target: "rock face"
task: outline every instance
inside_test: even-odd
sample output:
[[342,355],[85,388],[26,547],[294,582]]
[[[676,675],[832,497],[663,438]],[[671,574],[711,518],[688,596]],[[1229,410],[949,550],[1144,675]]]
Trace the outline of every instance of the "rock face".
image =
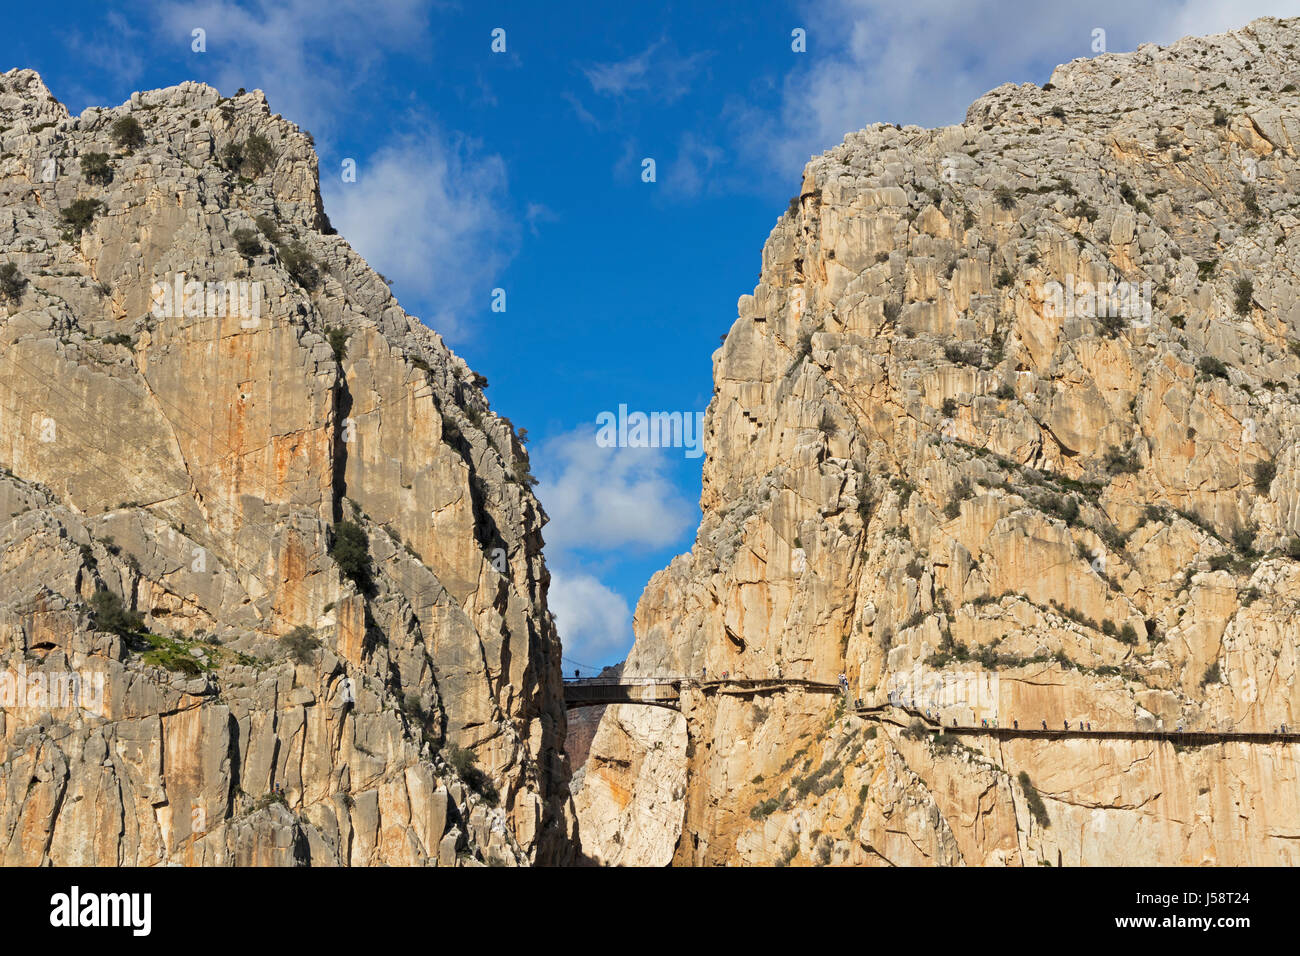
[[193,82],[71,117],[30,70],[0,76],[0,271],[0,323],[0,705],[0,859],[6,864],[418,864],[567,862],[573,841],[558,638],[547,605],[540,533],[545,517],[531,491],[526,454],[510,424],[489,411],[479,377],[395,301],[386,284],[330,227],[322,209],[311,137],[269,110],[260,91],[228,98]]
[[[1095,728],[1271,731],[1300,721],[1297,605],[1300,600],[1300,218],[1300,21],[1263,19],[1233,33],[1064,64],[1045,86],[1003,86],[975,102],[962,125],[937,130],[872,126],[808,163],[800,192],[765,243],[760,281],[714,358],[715,395],[708,411],[701,525],[693,548],[652,579],[639,604],[627,675],[781,675],[831,682],[845,672],[852,698],[885,705],[893,693],[958,724],[1089,725]],[[756,697],[700,694],[677,713],[613,706],[602,721],[576,802],[584,855],[605,863],[1294,864],[1300,861],[1300,796],[1296,745],[1227,743],[1197,748],[1152,741],[1007,741],[916,732],[903,717],[857,717],[837,694],[793,688]]]

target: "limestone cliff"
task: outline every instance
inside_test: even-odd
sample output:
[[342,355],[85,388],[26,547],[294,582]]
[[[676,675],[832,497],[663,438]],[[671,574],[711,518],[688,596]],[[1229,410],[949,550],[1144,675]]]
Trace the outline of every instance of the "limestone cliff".
[[386,283],[331,229],[322,209],[311,137],[270,110],[260,91],[227,98],[199,83],[135,95],[123,106],[70,116],[30,70],[0,76],[0,657],[6,696],[0,718],[0,859],[6,864],[306,863],[346,865],[565,862],[572,837],[558,638],[548,610],[540,531],[545,518],[532,492],[526,454],[510,424],[489,411],[480,378],[396,302]]
[[1073,62],[1057,68],[1047,85],[1001,86],[973,104],[963,124],[935,130],[872,126],[807,164],[801,189],[763,248],[761,279],[714,357],[715,393],[708,412],[701,523],[693,548],[652,579],[638,606],[628,675],[848,676],[851,700],[800,688],[756,696],[698,695],[680,714],[613,706],[602,720],[576,801],[584,854],[605,863],[1294,864],[1300,861],[1300,783],[1295,745],[1232,742],[1193,749],[1155,741],[949,739],[852,710],[901,696],[951,722],[972,723],[1271,732],[1300,718],[1297,653],[1300,636],[1300,451],[1300,217],[1300,21],[1263,19],[1228,34]]

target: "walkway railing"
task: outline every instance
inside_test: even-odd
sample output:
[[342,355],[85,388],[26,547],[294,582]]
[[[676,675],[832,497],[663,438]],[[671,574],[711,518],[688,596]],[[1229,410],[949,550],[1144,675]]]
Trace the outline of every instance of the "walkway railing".
[[985,736],[997,739],[1016,739],[1021,738],[1054,740],[1075,738],[1080,739],[1145,740],[1163,741],[1185,746],[1202,746],[1225,742],[1268,743],[1300,743],[1300,732],[1150,730],[1087,729],[1077,726],[1043,729],[1039,721],[1039,727],[946,725],[922,712],[908,706],[891,703],[853,708],[859,716],[880,718],[887,710],[896,710],[922,722],[927,731],[959,736]]
[[679,708],[681,687],[686,686],[697,688],[701,693],[740,696],[795,687],[815,692],[840,692],[842,688],[836,683],[815,681],[810,679],[773,677],[765,678],[727,677],[671,677],[583,678],[566,679],[563,683],[566,708],[628,703]]

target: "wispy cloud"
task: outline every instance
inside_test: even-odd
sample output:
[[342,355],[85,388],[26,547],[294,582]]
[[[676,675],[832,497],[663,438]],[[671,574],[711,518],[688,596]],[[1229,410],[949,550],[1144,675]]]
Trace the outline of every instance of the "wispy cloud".
[[566,91],[561,94],[562,98],[569,103],[578,119],[583,123],[594,128],[599,128],[600,124],[596,118],[583,104],[576,95],[571,92]]
[[548,546],[564,549],[578,547],[608,551],[659,548],[676,542],[694,519],[694,507],[669,475],[669,456],[683,454],[676,449],[598,447],[595,440],[596,428],[590,425],[541,445],[537,458],[540,483],[536,491],[551,518],[545,534]]
[[264,89],[274,108],[317,133],[326,132],[347,112],[339,108],[340,99],[362,89],[371,67],[393,50],[428,50],[430,0],[338,0],[326,4],[311,0],[172,0],[153,7],[148,17],[160,42],[173,43],[182,50],[190,47],[192,30],[203,29],[206,35],[206,53],[192,53],[195,71],[227,93],[239,87]]
[[568,656],[583,663],[602,663],[621,655],[632,644],[631,616],[626,599],[601,580],[609,568],[631,555],[678,544],[697,519],[696,508],[670,476],[670,455],[682,452],[648,448],[601,448],[596,443],[596,428],[589,425],[541,444],[532,458],[541,481],[536,490],[550,517],[545,533],[548,564],[552,570],[550,602]]
[[1294,4],[1285,0],[1163,0],[1139,5],[1126,0],[1098,0],[1089,4],[1044,4],[1036,0],[976,0],[956,5],[948,0],[911,0],[903,5],[889,0],[831,0],[805,4],[800,15],[808,32],[808,53],[796,54],[782,84],[779,108],[766,112],[735,101],[729,108],[735,138],[760,166],[791,182],[809,157],[840,143],[847,133],[877,122],[939,126],[961,122],[971,101],[1005,82],[1043,81],[1055,64],[1094,55],[1092,30],[1105,29],[1110,50],[1132,49],[1139,42],[1170,43],[1185,35],[1219,32],[1241,26],[1258,15],[1294,15]]
[[577,664],[596,666],[603,662],[623,655],[632,642],[631,614],[626,600],[590,573],[558,567],[553,568],[548,601],[565,649],[565,657]]
[[424,310],[426,322],[451,339],[468,333],[464,313],[486,309],[494,281],[517,247],[519,227],[508,210],[506,169],[501,158],[482,154],[465,139],[428,133],[404,137],[359,161],[356,183],[344,183],[336,176],[323,176],[322,185],[326,210],[334,226],[372,266],[393,281],[396,293],[409,310]]
[[670,41],[660,38],[640,53],[625,59],[596,64],[582,69],[595,93],[618,98],[641,94],[667,102],[676,100],[688,93],[702,63],[709,57],[704,51],[682,56]]
[[685,132],[680,139],[676,159],[669,165],[668,174],[662,180],[666,189],[672,194],[682,197],[694,197],[709,191],[717,182],[714,175],[715,169],[722,166],[726,154],[721,147],[692,132]]

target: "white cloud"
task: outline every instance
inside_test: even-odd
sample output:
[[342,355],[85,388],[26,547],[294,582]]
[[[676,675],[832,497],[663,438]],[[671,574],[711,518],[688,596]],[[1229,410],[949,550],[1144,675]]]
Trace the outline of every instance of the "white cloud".
[[1294,15],[1294,0],[1165,0],[1139,5],[1126,0],[1098,0],[1089,4],[1044,4],[1039,0],[973,0],[962,4],[944,0],[832,0],[807,5],[801,14],[808,32],[808,53],[791,55],[795,61],[785,81],[776,117],[742,105],[731,108],[739,139],[784,180],[790,180],[811,156],[840,143],[846,134],[878,121],[934,126],[960,122],[970,102],[1003,82],[1045,81],[1044,67],[1092,55],[1092,29],[1105,28],[1111,50],[1130,49],[1140,42],[1170,43],[1186,35],[1220,32],[1242,26],[1258,15]]
[[[174,44],[194,58],[196,72],[206,77],[228,95],[239,87],[264,89],[273,108],[319,135],[327,132],[346,110],[339,107],[340,99],[363,87],[370,66],[393,50],[427,49],[429,0],[278,0],[181,0],[161,4],[148,14],[160,42]],[[194,28],[206,31],[206,53],[188,53]]]
[[323,175],[322,187],[326,209],[333,225],[373,267],[394,282],[394,291],[407,307],[428,307],[427,323],[450,338],[466,332],[462,317],[465,311],[485,311],[495,279],[517,245],[518,225],[506,209],[506,174],[504,162],[498,156],[481,156],[465,141],[428,134],[402,138],[367,158],[359,158],[356,183],[343,183],[337,175]]
[[726,158],[722,148],[689,131],[681,136],[677,155],[666,176],[662,177],[665,188],[672,194],[687,197],[692,197],[708,191],[715,184],[714,169]]
[[655,99],[671,102],[686,94],[690,88],[690,83],[708,54],[700,52],[687,56],[680,55],[667,40],[661,39],[651,44],[641,53],[623,60],[597,64],[582,70],[596,93],[614,97],[624,97],[634,94],[646,94]]
[[682,455],[677,449],[598,447],[594,425],[562,436],[541,445],[534,459],[540,481],[536,491],[551,519],[543,534],[550,549],[580,548],[598,550],[662,548],[677,542],[696,519],[694,506],[668,476],[669,455]]
[[559,216],[543,203],[529,202],[526,207],[524,219],[532,236],[539,236],[539,225],[559,221]]
[[561,636],[569,670],[578,663],[597,666],[625,655],[632,642],[631,614],[626,600],[592,575],[578,570],[571,571],[553,568],[548,604],[556,619],[557,628]]
[[[682,544],[699,517],[695,505],[670,478],[671,456],[683,454],[681,449],[599,447],[596,442],[596,428],[592,424],[540,444],[530,457],[541,481],[535,490],[551,518],[544,531],[548,564],[553,569],[549,601],[567,657],[576,662],[597,666],[625,657],[634,639],[628,600],[600,580],[596,563],[605,569],[634,554]],[[586,564],[578,555],[596,557]]]

